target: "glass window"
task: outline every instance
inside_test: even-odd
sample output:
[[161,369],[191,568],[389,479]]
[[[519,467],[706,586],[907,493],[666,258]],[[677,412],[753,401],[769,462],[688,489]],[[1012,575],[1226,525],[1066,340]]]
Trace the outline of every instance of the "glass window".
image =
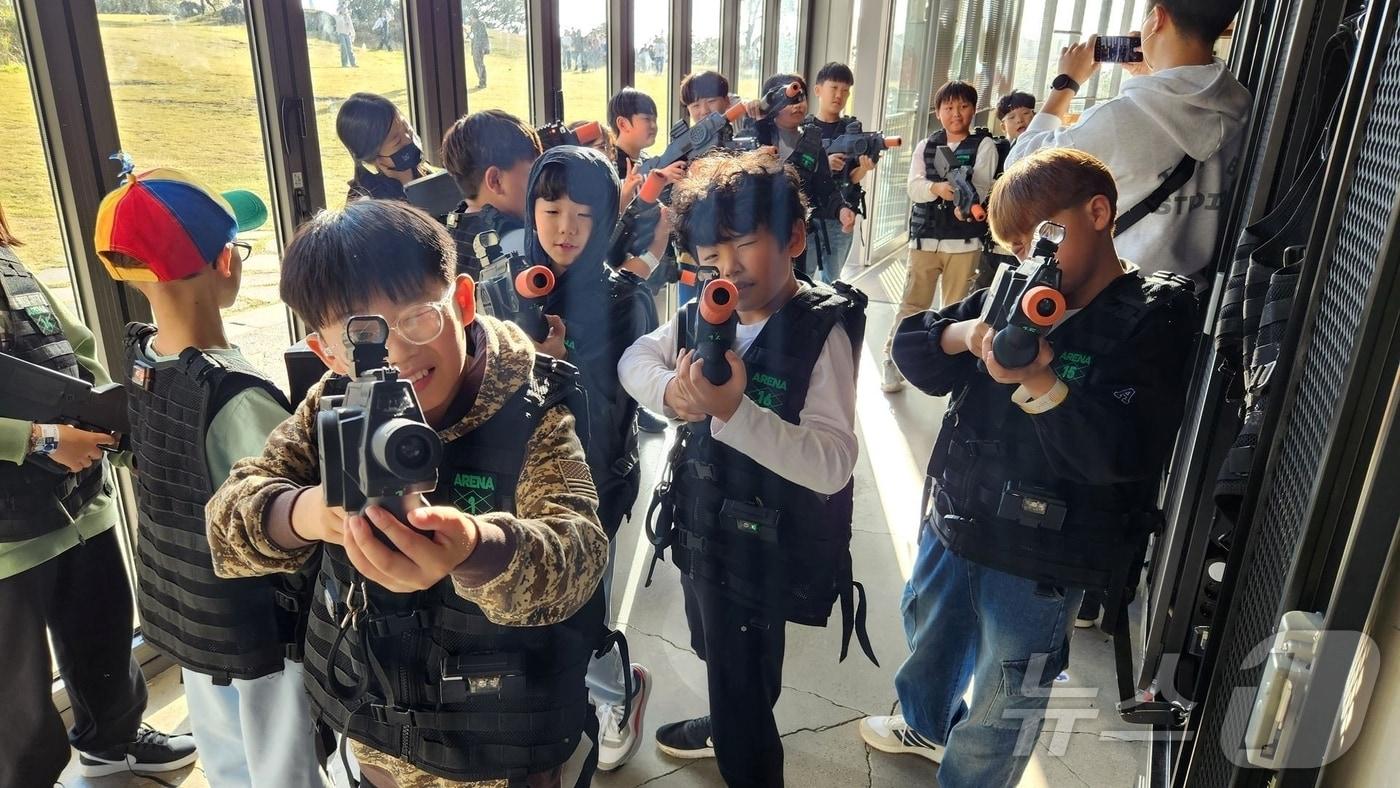
[[[801,7],[800,0],[780,0],[780,14],[777,27],[779,36],[776,69],[780,72],[796,72],[798,68],[799,30]],[[859,19],[859,0],[857,0],[855,19]],[[853,30],[852,48],[855,43]]]
[[738,52],[738,73],[735,88],[737,93],[747,99],[755,97],[759,94],[762,82],[766,76],[762,72],[763,43],[765,8],[766,0],[741,0],[739,8]]
[[[340,3],[335,0],[303,0],[308,49],[327,206],[340,208],[346,201],[349,182],[357,165],[336,134],[337,113],[345,99],[357,92],[377,93],[394,102],[406,117],[410,116],[404,40],[402,1]],[[347,8],[348,40],[343,42],[338,32],[337,17],[342,4]],[[425,147],[435,145],[438,140],[424,140]]]
[[[269,177],[256,99],[247,25],[237,7],[175,20],[164,14],[100,14],[99,23],[120,139],[139,171],[160,167],[174,167],[215,190],[249,189],[270,205]],[[281,355],[289,340],[286,312],[278,294],[278,250],[274,228],[269,224],[240,236],[252,245],[252,256],[244,263],[241,290],[235,305],[223,313],[228,338],[242,349],[248,360],[285,388],[286,378]]]
[[883,121],[879,126],[885,134],[902,136],[908,143],[889,152],[882,160],[882,175],[876,188],[872,244],[874,260],[891,251],[902,238],[906,228],[909,202],[906,187],[906,176],[915,142],[920,132],[920,116],[931,94],[925,67],[929,21],[927,3],[916,0],[894,0],[887,64]]
[[670,37],[669,24],[670,4],[666,2],[640,2],[634,4],[634,43],[637,53],[635,71],[635,87],[649,95],[657,104],[659,130],[656,143],[647,151],[654,153],[659,152],[668,142],[668,131],[676,116],[671,98],[671,86],[673,79],[668,70]]
[[529,70],[530,57],[527,36],[527,0],[462,0],[462,7],[469,110],[502,109],[528,122],[531,118],[531,106]]
[[12,2],[0,2],[0,106],[7,108],[0,116],[0,137],[6,141],[6,175],[0,188],[0,202],[12,233],[25,245],[15,252],[59,302],[70,308],[74,315],[80,315],[50,176],[34,103],[29,73]]
[[559,26],[560,56],[562,74],[561,85],[564,96],[564,118],[565,122],[601,120],[605,116],[608,97],[608,36],[606,0],[569,0],[559,5]]
[[691,74],[708,70],[719,71],[720,60],[721,0],[693,0],[692,5]]

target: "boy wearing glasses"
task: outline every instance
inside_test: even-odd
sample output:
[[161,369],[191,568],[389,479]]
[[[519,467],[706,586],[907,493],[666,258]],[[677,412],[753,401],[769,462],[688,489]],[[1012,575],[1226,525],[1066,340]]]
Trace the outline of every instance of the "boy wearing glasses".
[[[562,769],[592,721],[583,678],[603,624],[602,600],[591,605],[608,556],[607,538],[598,523],[598,497],[565,398],[576,384],[566,365],[538,355],[529,337],[515,325],[475,315],[474,282],[456,271],[454,243],[437,221],[400,202],[366,200],[322,213],[303,226],[284,254],[280,295],[315,332],[307,342],[332,371],[270,436],[258,455],[239,462],[209,504],[209,536],[220,576],[251,577],[311,567],[319,573],[306,639],[307,686],[318,717],[345,735],[367,781],[375,786],[559,785]],[[405,501],[407,523],[375,505],[358,516],[325,504],[316,425],[322,394],[342,385],[349,370],[344,337],[347,317],[382,315],[392,328],[387,341],[388,362],[413,386],[425,419],[444,441],[437,487],[425,500]]]
[[123,184],[104,199],[97,217],[96,249],[113,278],[130,284],[148,300],[158,327],[132,323],[126,341],[132,460],[138,504],[137,597],[143,637],[181,667],[191,726],[206,775],[214,785],[321,786],[300,656],[300,638],[310,579],[293,573],[232,582],[214,575],[203,507],[238,459],[259,453],[268,434],[291,410],[283,394],[228,341],[219,311],[234,304],[249,247],[234,240],[239,232],[258,228],[267,218],[266,206],[250,191],[215,193],[173,169],[133,174],[128,163]]

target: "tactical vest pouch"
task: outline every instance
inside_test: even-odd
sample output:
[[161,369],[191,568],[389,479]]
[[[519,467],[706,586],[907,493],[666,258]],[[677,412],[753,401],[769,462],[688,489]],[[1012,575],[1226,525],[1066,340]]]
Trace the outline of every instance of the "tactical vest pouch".
[[725,498],[720,509],[720,518],[725,528],[744,536],[751,537],[770,544],[777,544],[779,540],[778,529],[781,516],[780,511]]

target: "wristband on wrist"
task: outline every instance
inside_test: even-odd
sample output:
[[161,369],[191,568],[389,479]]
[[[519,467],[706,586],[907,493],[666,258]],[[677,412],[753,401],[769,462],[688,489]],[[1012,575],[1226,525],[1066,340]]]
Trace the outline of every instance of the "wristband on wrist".
[[40,454],[46,456],[50,455],[59,448],[59,439],[57,426],[50,424],[34,424],[31,429],[30,441],[28,449],[30,454]]
[[1068,387],[1063,381],[1057,378],[1050,390],[1040,397],[1036,397],[1023,385],[1019,386],[1012,395],[1012,401],[1028,414],[1035,415],[1046,413],[1059,405],[1066,399],[1069,392]]

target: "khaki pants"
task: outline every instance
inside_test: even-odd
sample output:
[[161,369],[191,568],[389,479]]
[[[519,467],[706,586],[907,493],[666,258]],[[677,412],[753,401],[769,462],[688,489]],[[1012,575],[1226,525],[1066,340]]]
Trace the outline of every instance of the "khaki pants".
[[982,255],[981,250],[959,253],[936,252],[911,249],[909,255],[907,280],[899,309],[885,347],[885,355],[889,356],[895,332],[905,318],[932,308],[936,287],[941,290],[941,307],[945,308],[962,300],[968,295],[976,269]]

